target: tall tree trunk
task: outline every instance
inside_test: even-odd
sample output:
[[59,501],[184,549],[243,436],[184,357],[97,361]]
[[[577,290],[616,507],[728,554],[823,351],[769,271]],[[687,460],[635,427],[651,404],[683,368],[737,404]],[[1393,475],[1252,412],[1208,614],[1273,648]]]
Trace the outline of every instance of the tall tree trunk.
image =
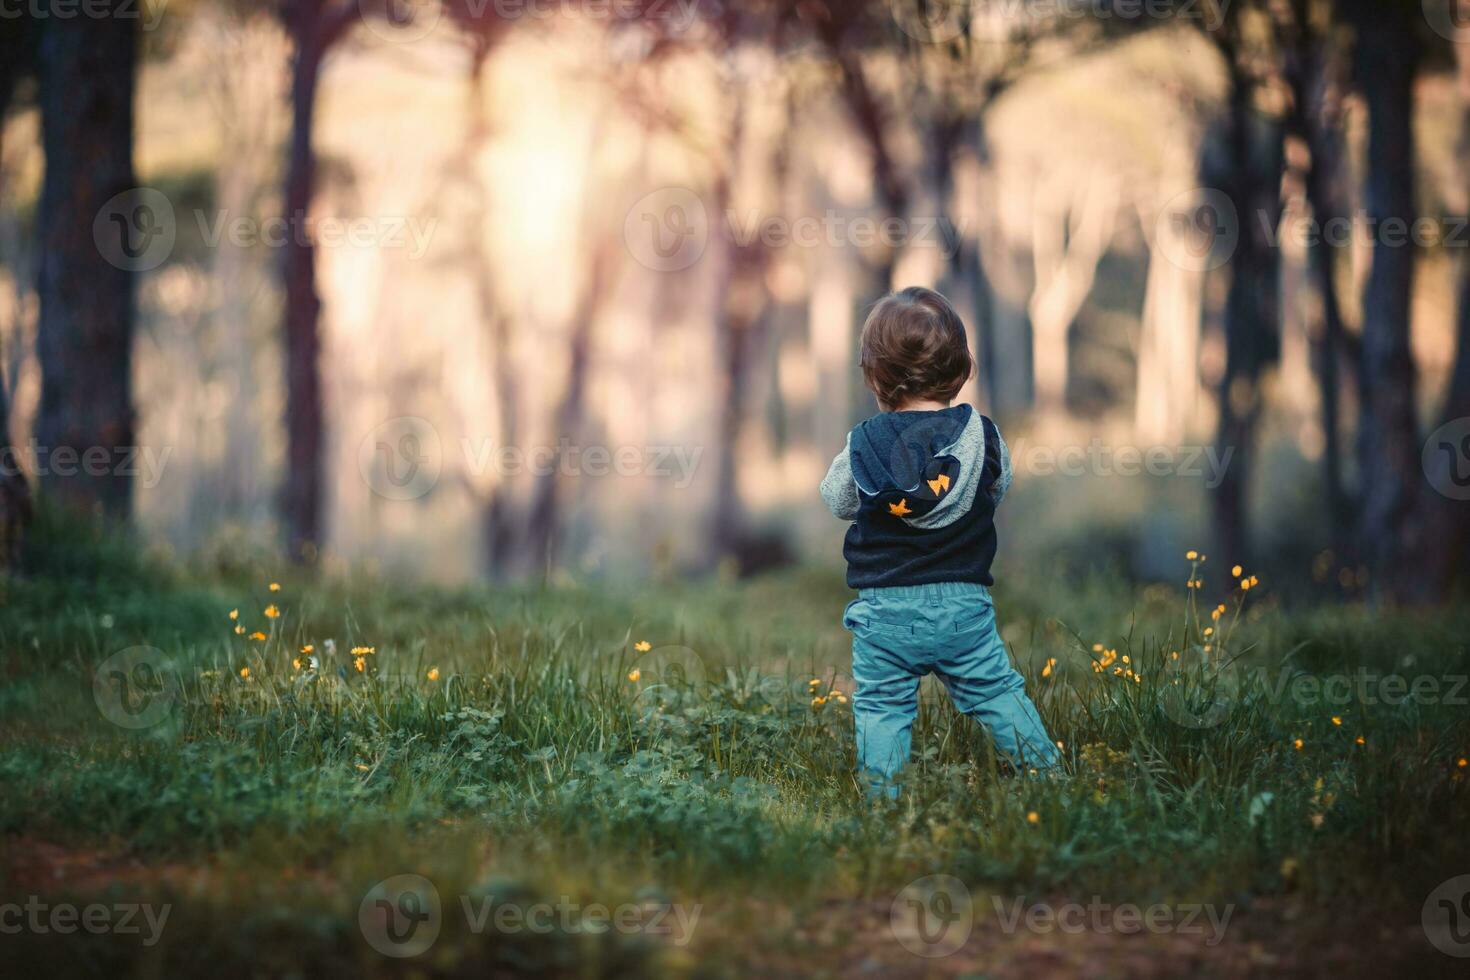
[[[969,233],[956,225],[944,228],[947,263],[940,290],[956,307],[970,326],[972,334],[972,352],[976,362],[977,384],[983,406],[993,413],[996,409],[998,378],[994,337],[994,293],[985,267],[983,241],[979,228]],[[992,178],[988,171],[991,157],[982,108],[968,123],[946,116],[933,125],[930,138],[931,174],[938,211],[941,216],[950,214],[949,199],[954,187],[954,156],[959,147],[968,145],[987,189]],[[991,210],[982,205],[979,209],[983,214]]]
[[[37,441],[50,456],[41,461],[41,490],[59,504],[122,521],[130,515],[133,489],[126,455],[136,443],[131,392],[131,347],[135,315],[135,277],[123,261],[108,261],[94,233],[131,235],[134,227],[155,235],[160,217],[135,200],[119,208],[109,200],[135,187],[132,157],[134,79],[136,67],[136,20],[109,10],[109,15],[46,19],[41,27],[40,62],[42,134],[46,168],[40,203],[39,323],[38,340],[42,393],[36,424]],[[97,222],[105,207],[112,207],[118,227]],[[124,256],[137,245],[131,240],[122,243]]]
[[1260,410],[1260,376],[1265,366],[1276,358],[1279,338],[1279,252],[1271,240],[1280,217],[1281,139],[1272,122],[1259,121],[1273,130],[1262,138],[1256,135],[1257,120],[1251,105],[1253,81],[1245,75],[1232,51],[1228,59],[1231,77],[1227,141],[1229,171],[1223,183],[1237,212],[1238,238],[1230,264],[1231,276],[1224,317],[1226,360],[1219,391],[1219,423],[1217,440],[1221,457],[1231,459],[1212,498],[1215,546],[1226,567],[1249,561],[1248,492],[1254,457],[1256,425]]
[[1033,366],[1037,408],[1048,411],[1065,411],[1069,374],[1069,338],[1072,327],[1092,288],[1098,263],[1111,242],[1119,197],[1118,188],[1108,177],[1098,177],[1081,186],[1068,189],[1052,186],[1039,187],[1036,197],[1047,202],[1047,207],[1033,207],[1033,262],[1035,270],[1035,287],[1028,308],[1033,330]]
[[[511,346],[512,324],[509,318],[496,310],[493,264],[486,248],[486,227],[490,218],[488,194],[475,164],[491,133],[485,112],[484,95],[485,70],[494,40],[486,34],[473,34],[468,85],[465,138],[454,166],[457,178],[464,183],[471,203],[468,219],[473,232],[469,250],[470,266],[480,321],[490,332],[491,360],[490,370],[497,408],[496,452],[516,446],[519,438],[520,392]],[[490,580],[501,580],[508,574],[518,546],[520,525],[513,474],[501,473],[481,501],[482,569]]]
[[[10,403],[3,344],[0,347],[0,568],[12,567],[18,556],[24,533],[31,517],[30,487],[11,439],[9,408]],[[5,116],[20,74],[29,67],[24,61],[32,33],[31,21],[26,20],[8,32],[0,43],[0,151],[3,147]],[[0,197],[5,187],[0,183]]]
[[25,531],[29,524],[32,514],[29,485],[10,441],[9,395],[5,370],[0,366],[0,569],[13,567],[19,555]]
[[[1434,438],[1435,444],[1425,447],[1430,456],[1428,478],[1424,494],[1426,527],[1424,557],[1415,591],[1417,599],[1444,600],[1458,576],[1470,571],[1470,500],[1466,500],[1464,465],[1470,455],[1464,442],[1470,430],[1470,374],[1470,262],[1462,256],[1458,274],[1457,343],[1455,360],[1438,424],[1451,427]],[[1470,51],[1463,45],[1456,45],[1461,105],[1461,127],[1459,153],[1462,183],[1470,183]]]
[[[1337,285],[1338,243],[1322,230],[1337,227],[1346,221],[1340,188],[1343,156],[1339,86],[1335,78],[1330,40],[1307,32],[1300,38],[1300,64],[1292,79],[1297,114],[1294,122],[1309,149],[1309,163],[1304,182],[1306,200],[1319,233],[1308,244],[1309,271],[1322,303],[1320,317],[1311,330],[1313,356],[1320,392],[1323,435],[1323,477],[1331,526],[1331,545],[1341,561],[1350,562],[1354,546],[1352,539],[1353,508],[1344,483],[1341,426],[1340,366],[1345,333]],[[1299,19],[1306,24],[1305,5]]]
[[1413,87],[1419,55],[1414,20],[1406,5],[1359,1],[1354,7],[1359,27],[1355,51],[1355,68],[1369,110],[1365,212],[1373,233],[1372,266],[1363,297],[1362,359],[1363,403],[1358,449],[1363,484],[1360,538],[1378,596],[1391,596],[1399,590],[1407,559],[1417,551],[1417,530],[1411,523],[1420,460],[1414,402],[1415,378],[1410,346],[1410,304],[1415,252],[1407,234],[1415,218],[1414,189]]
[[553,420],[552,434],[559,442],[546,469],[534,477],[531,506],[526,525],[524,558],[530,570],[538,569],[548,575],[557,556],[561,517],[562,461],[562,439],[575,440],[582,427],[587,379],[590,371],[593,329],[608,286],[611,261],[607,246],[599,241],[595,245],[589,272],[581,297],[573,314],[566,381]]
[[1197,407],[1200,392],[1198,354],[1203,294],[1201,270],[1171,257],[1185,254],[1184,234],[1170,221],[1159,221],[1145,209],[1140,208],[1140,220],[1155,229],[1149,245],[1145,290],[1141,316],[1137,359],[1134,414],[1136,431],[1142,439],[1162,444],[1181,442]]
[[326,44],[320,33],[318,4],[300,1],[289,10],[286,24],[295,46],[291,88],[293,119],[284,196],[285,216],[289,231],[284,251],[287,454],[282,495],[282,513],[289,557],[295,561],[314,561],[322,542],[324,413],[320,369],[319,297],[315,285],[315,248],[309,236],[308,220],[315,186],[316,166],[312,135],[318,83]]

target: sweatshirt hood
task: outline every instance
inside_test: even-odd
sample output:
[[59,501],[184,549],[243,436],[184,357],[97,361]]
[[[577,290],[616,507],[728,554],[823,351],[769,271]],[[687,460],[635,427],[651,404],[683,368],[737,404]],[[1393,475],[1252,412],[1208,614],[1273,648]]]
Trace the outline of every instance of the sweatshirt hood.
[[864,421],[849,434],[849,452],[853,477],[859,492],[860,507],[918,527],[940,527],[960,517],[973,502],[985,456],[985,437],[981,418],[968,403],[937,411],[885,412]]

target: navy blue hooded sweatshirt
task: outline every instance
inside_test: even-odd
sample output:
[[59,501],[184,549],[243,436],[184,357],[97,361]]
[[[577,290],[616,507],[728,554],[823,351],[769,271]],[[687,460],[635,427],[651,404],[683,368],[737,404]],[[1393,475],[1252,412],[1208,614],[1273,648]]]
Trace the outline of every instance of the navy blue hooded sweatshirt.
[[834,460],[820,491],[836,517],[852,521],[844,543],[848,586],[857,589],[948,582],[971,582],[992,586],[991,566],[997,549],[994,510],[1011,482],[1009,454],[993,422],[965,404],[937,411],[884,412],[861,423],[850,432],[846,448]]

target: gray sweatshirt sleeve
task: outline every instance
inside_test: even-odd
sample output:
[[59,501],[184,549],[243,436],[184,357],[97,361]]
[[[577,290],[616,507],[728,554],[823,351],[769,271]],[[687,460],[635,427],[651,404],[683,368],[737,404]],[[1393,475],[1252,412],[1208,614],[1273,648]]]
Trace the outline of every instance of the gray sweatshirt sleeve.
[[848,447],[845,448],[835,457],[826,476],[820,484],[820,493],[833,515],[842,520],[852,520],[856,518],[859,508],[859,500],[855,481],[852,475]]
[[995,431],[998,444],[998,453],[1000,465],[1000,474],[988,491],[994,504],[998,505],[1010,487],[1013,475],[1011,459],[1007,444],[996,427]]

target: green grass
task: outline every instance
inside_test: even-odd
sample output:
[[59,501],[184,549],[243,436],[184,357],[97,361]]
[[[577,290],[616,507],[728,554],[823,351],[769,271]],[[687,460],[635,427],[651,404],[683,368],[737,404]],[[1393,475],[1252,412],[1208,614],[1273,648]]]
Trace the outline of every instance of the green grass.
[[[735,585],[710,582],[620,590],[430,590],[359,578],[319,579],[273,570],[260,559],[172,567],[141,557],[130,543],[44,529],[27,577],[4,580],[0,630],[0,821],[6,894],[63,897],[103,893],[172,902],[170,926],[151,948],[128,936],[20,935],[10,948],[72,971],[378,974],[409,967],[444,974],[744,973],[754,962],[776,972],[845,971],[841,950],[857,948],[903,972],[936,968],[855,924],[923,875],[954,874],[976,894],[1036,901],[1225,902],[1252,913],[1241,933],[1291,945],[1308,926],[1347,940],[1361,918],[1412,930],[1429,889],[1470,862],[1464,825],[1470,722],[1454,678],[1470,673],[1465,612],[1381,614],[1359,607],[1279,608],[1268,583],[1246,595],[1207,587],[1198,616],[1180,586],[1137,587],[1103,578],[1009,582],[997,591],[1002,626],[1053,736],[1063,743],[1069,775],[1052,781],[1010,774],[979,731],[927,683],[902,799],[890,805],[865,802],[854,781],[850,703],[812,704],[811,690],[851,692],[839,576],[812,569]],[[647,936],[471,932],[456,911],[430,954],[408,962],[378,957],[357,932],[357,908],[373,882],[404,871],[427,875],[455,910],[461,895],[604,903],[671,901],[703,909],[689,945]],[[156,725],[129,731],[103,718],[92,687],[99,664],[135,644],[155,650],[128,680],[174,700]],[[1395,701],[1389,674],[1437,679],[1437,691]],[[1188,708],[1223,703],[1204,725],[1179,724]],[[322,661],[316,672],[291,665],[306,643]],[[1217,592],[1232,596],[1218,625],[1207,615]],[[263,643],[232,632],[231,608],[247,632],[266,631]],[[1094,642],[1119,656],[1099,674]],[[1419,935],[1407,956],[1439,957]],[[351,647],[375,647],[357,671]],[[1326,697],[1312,684],[1339,678]]]

